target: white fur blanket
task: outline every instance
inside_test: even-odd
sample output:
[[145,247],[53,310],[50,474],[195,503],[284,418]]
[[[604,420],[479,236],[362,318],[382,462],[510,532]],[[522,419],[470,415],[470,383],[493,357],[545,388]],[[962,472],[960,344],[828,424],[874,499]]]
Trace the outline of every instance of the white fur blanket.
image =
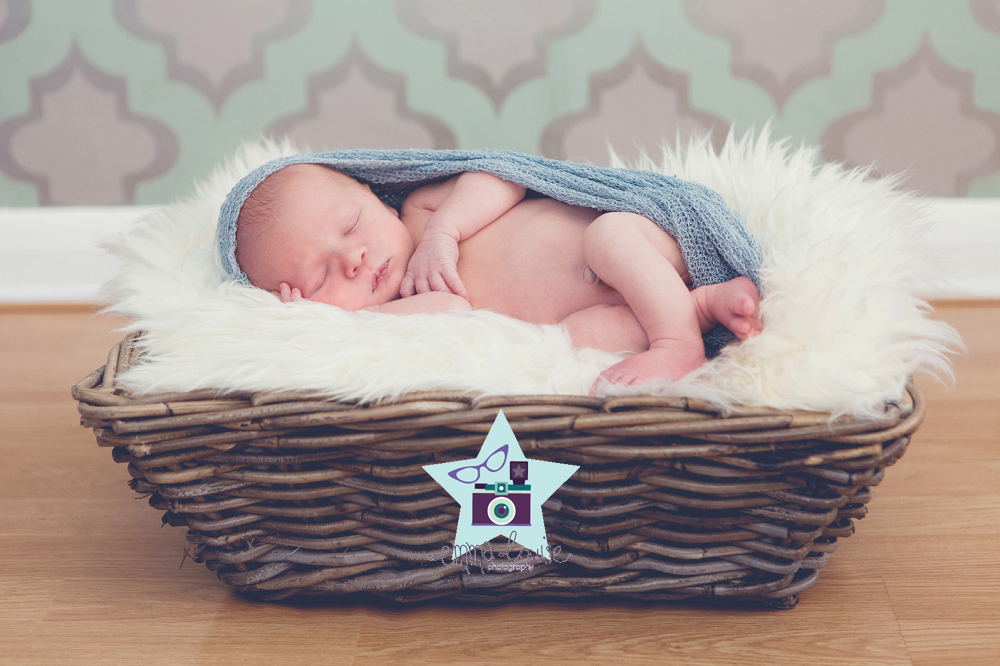
[[[121,381],[142,393],[207,388],[250,390],[306,390],[335,399],[367,401],[415,390],[458,389],[497,394],[586,394],[597,374],[624,356],[593,350],[573,351],[568,333],[557,325],[533,325],[488,311],[402,316],[346,311],[316,302],[284,303],[262,290],[225,284],[213,237],[219,207],[231,187],[251,169],[277,156],[298,152],[289,144],[263,140],[245,145],[188,198],[156,211],[104,246],[122,261],[122,269],[101,291],[107,310],[133,318],[129,330],[144,330],[145,361],[127,372]],[[750,340],[728,346],[721,355],[677,382],[657,381],[634,387],[605,387],[605,394],[656,393],[702,398],[724,407],[736,404],[804,409],[876,417],[885,401],[899,399],[909,376],[921,369],[951,376],[946,351],[961,344],[954,329],[926,317],[929,307],[913,293],[932,276],[928,259],[917,254],[915,239],[927,229],[921,200],[895,189],[895,179],[869,180],[865,172],[818,164],[818,151],[770,141],[766,129],[759,137],[731,135],[718,155],[704,137],[677,149],[664,148],[659,165],[647,156],[634,166],[697,181],[719,192],[742,217],[763,248],[761,313],[764,332]]]

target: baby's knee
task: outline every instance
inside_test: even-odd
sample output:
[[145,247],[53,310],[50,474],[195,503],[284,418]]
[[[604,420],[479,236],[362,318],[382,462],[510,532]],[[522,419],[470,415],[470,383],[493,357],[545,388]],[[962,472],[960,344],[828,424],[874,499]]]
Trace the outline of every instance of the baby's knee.
[[647,225],[656,225],[652,221],[645,217],[634,213],[622,211],[602,213],[588,226],[587,234],[599,237],[603,239],[619,238],[626,235],[641,231]]
[[588,226],[584,235],[584,241],[585,249],[593,252],[600,251],[604,252],[620,248],[636,238],[636,220],[632,218],[646,219],[634,214],[623,212],[609,212],[596,217]]
[[642,223],[653,224],[648,219],[634,213],[622,212],[609,212],[598,216],[587,228],[584,235],[584,256],[589,265],[600,275],[601,268],[609,262],[630,261],[637,251],[641,251],[640,245],[648,245],[648,239],[642,228]]
[[609,212],[601,215],[594,220],[587,232],[593,231],[589,238],[585,236],[585,243],[589,241],[592,252],[598,253],[635,251],[639,246],[650,246],[668,260],[685,282],[689,282],[688,272],[679,245],[675,239],[649,218],[631,212]]

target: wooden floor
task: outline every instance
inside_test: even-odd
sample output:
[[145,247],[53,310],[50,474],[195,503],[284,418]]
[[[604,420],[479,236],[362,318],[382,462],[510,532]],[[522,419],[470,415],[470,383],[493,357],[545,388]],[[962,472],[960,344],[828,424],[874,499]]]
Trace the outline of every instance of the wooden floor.
[[927,379],[919,383],[928,398],[928,417],[902,461],[889,470],[855,536],[842,541],[815,586],[803,592],[798,608],[786,611],[695,605],[650,605],[604,600],[581,603],[526,602],[486,608],[441,605],[414,608],[367,604],[313,606],[254,603],[241,600],[202,565],[181,561],[185,541],[182,529],[160,526],[160,514],[127,488],[128,475],[79,423],[69,386],[97,366],[119,336],[110,332],[119,322],[82,313],[0,313],[0,663],[188,664],[325,663],[684,664],[1000,664],[1000,307],[942,307],[937,315],[959,328],[970,354],[956,358],[957,386],[949,390]]

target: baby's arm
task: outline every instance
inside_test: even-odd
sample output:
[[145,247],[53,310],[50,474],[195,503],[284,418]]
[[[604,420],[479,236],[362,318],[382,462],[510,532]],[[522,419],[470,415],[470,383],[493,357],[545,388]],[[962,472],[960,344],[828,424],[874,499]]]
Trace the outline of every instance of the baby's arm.
[[[423,313],[433,313],[457,310],[471,310],[472,306],[467,300],[457,295],[445,292],[426,292],[409,298],[393,300],[383,304],[364,307],[359,310],[401,315]],[[285,303],[303,301],[299,288],[292,288],[286,283],[282,282],[278,291],[270,292]]]
[[400,293],[404,297],[433,290],[451,292],[468,299],[468,295],[457,273],[458,243],[471,236],[506,212],[524,198],[525,187],[483,172],[466,172],[459,175],[447,197],[435,208],[424,229],[420,242],[409,261],[407,271],[401,284]]
[[373,311],[388,314],[404,315],[408,314],[433,313],[460,310],[473,310],[469,301],[462,297],[451,293],[438,291],[430,291],[405,298],[401,298],[379,305],[370,306],[360,309],[364,311]]

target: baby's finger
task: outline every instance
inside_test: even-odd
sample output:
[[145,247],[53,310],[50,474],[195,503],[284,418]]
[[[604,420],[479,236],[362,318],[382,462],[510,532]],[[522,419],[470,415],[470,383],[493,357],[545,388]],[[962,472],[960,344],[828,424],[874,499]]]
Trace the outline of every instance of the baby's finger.
[[462,282],[456,270],[451,269],[444,272],[444,278],[451,292],[467,300],[470,300]]
[[424,293],[432,290],[431,289],[428,284],[427,279],[423,277],[420,277],[415,280],[415,288],[417,293]]
[[445,280],[439,273],[432,273],[429,277],[428,281],[431,288],[435,291],[446,292],[450,292]]
[[291,297],[293,301],[299,301],[303,300],[301,292],[298,288],[294,288],[291,292]]
[[289,285],[283,281],[280,285],[280,298],[283,302],[287,302],[291,299],[291,295]]
[[414,280],[408,272],[401,281],[400,290],[400,297],[406,297],[411,296],[415,293]]

